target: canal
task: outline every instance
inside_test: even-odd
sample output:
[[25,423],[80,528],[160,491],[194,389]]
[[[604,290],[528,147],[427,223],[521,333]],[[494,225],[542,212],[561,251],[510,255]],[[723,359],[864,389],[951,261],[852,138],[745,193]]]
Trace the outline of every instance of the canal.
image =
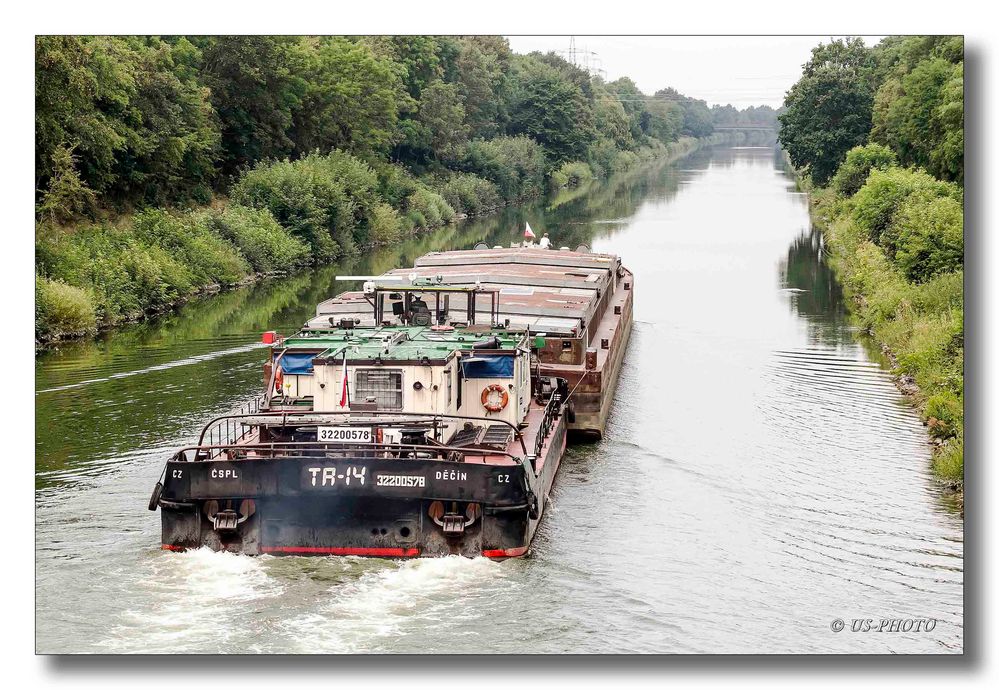
[[[647,166],[353,260],[204,299],[150,322],[128,327],[93,342],[67,345],[36,358],[36,519],[37,651],[42,652],[535,652],[800,653],[847,652],[956,653],[963,649],[963,522],[931,478],[925,432],[870,347],[859,341],[808,217],[807,201],[772,148],[719,147],[701,150],[676,163]],[[192,441],[202,423],[247,401],[261,388],[261,331],[291,332],[311,315],[316,303],[340,290],[335,274],[382,272],[432,250],[510,243],[526,220],[559,244],[619,253],[635,274],[635,324],[606,438],[598,444],[570,447],[530,558],[500,562],[454,558],[400,562],[351,558],[257,558],[200,551],[177,555],[159,549],[159,515],[145,509],[149,494],[170,449]],[[852,619],[932,618],[929,632],[850,632]],[[846,631],[832,632],[836,618],[846,620]]]

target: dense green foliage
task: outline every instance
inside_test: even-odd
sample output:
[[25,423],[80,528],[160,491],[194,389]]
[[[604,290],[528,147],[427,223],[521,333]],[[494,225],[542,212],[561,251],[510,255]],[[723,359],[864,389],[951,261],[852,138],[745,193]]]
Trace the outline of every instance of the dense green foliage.
[[[900,209],[918,199],[928,202],[943,197],[949,197],[960,213],[962,194],[961,189],[952,183],[937,180],[925,172],[898,168],[890,168],[886,170],[872,170],[865,185],[859,190],[854,198],[853,218],[860,228],[868,233],[869,239],[880,246],[890,259],[894,259],[901,246],[902,233],[911,231],[911,224],[902,221],[911,221],[911,213],[904,218],[900,217]],[[925,203],[920,208],[927,209]]]
[[327,155],[312,154],[295,161],[286,160],[268,164],[262,163],[245,173],[232,190],[231,199],[237,203],[251,207],[268,209],[282,226],[310,245],[313,255],[320,261],[330,260],[356,246],[357,241],[366,243],[370,214],[380,199],[377,193],[378,178],[372,168],[348,153],[335,151]]
[[[483,162],[467,159],[482,151],[469,145],[507,137],[526,137],[539,146],[545,175],[567,161],[589,162],[596,150],[629,151],[711,133],[712,117],[705,104],[667,89],[647,98],[627,78],[608,84],[553,53],[516,55],[501,37],[393,36],[359,37],[229,36],[157,37],[101,36],[41,36],[36,41],[36,186],[40,217],[62,223],[112,209],[208,202],[213,193],[227,192],[245,170],[267,162],[341,150],[373,165],[390,159],[418,175],[474,170]],[[523,191],[506,188],[502,197],[515,198]],[[525,190],[545,188],[528,182]]]
[[855,301],[855,309],[863,327],[887,349],[901,378],[911,383],[931,435],[938,444],[933,463],[939,475],[959,485],[963,480],[963,372],[964,350],[963,290],[964,246],[963,205],[963,40],[959,37],[891,37],[868,49],[858,40],[836,41],[815,49],[800,81],[788,92],[779,136],[793,163],[818,185],[831,184],[814,195],[835,267]]
[[873,169],[883,169],[897,164],[897,159],[894,153],[886,147],[878,144],[867,144],[869,145],[855,147],[848,152],[844,161],[838,169],[832,180],[832,187],[839,193],[845,196],[853,196],[865,183],[869,175]]
[[[36,190],[59,190],[66,175],[77,176],[82,186],[108,203],[129,202],[158,204],[189,199],[208,201],[220,144],[218,117],[208,99],[209,89],[199,80],[196,68],[201,53],[184,38],[171,45],[157,38],[52,36],[36,38]],[[65,151],[73,154],[68,160]]]
[[39,309],[35,335],[44,339],[85,332],[165,308],[197,292],[246,280],[250,276],[343,257],[372,244],[393,243],[412,233],[616,171],[642,162],[690,150],[695,139],[711,136],[716,116],[727,122],[774,122],[772,109],[714,110],[669,88],[647,97],[627,77],[608,83],[553,53],[514,54],[501,36],[461,36],[41,36],[36,39],[36,268]]
[[780,140],[795,167],[808,173],[815,184],[825,185],[843,162],[849,150],[870,140],[888,147],[903,166],[918,165],[942,180],[963,181],[963,38],[953,36],[913,37],[890,37],[868,49],[860,39],[837,40],[814,48],[809,62],[804,65],[802,77],[787,94],[780,119]]
[[880,47],[881,60],[885,65],[885,77],[876,94],[871,139],[893,148],[903,165],[918,165],[940,179],[963,182],[964,141],[963,122],[963,83],[964,71],[963,38],[956,36],[936,36],[886,40]]
[[94,223],[69,231],[43,227],[36,240],[36,286],[36,336],[51,338],[85,333],[163,309],[205,290],[241,283],[255,273],[289,270],[308,262],[308,248],[277,223],[269,212],[233,206],[224,210],[171,213],[160,210],[144,211],[125,224]]
[[551,185],[556,188],[560,188],[570,186],[576,186],[582,183],[592,180],[594,176],[591,168],[587,163],[578,161],[565,163],[556,170],[552,171],[550,178]]
[[35,275],[35,324],[36,334],[42,337],[59,336],[80,336],[90,334],[96,330],[97,322],[92,301],[85,290],[59,281],[50,280]]
[[308,263],[310,252],[308,245],[285,230],[268,210],[260,210],[238,205],[231,205],[219,212],[209,212],[206,217],[209,227],[222,238],[236,246],[254,270],[259,273],[269,273],[287,270]]
[[875,55],[858,39],[846,39],[813,48],[811,60],[804,65],[802,78],[790,89],[785,99],[785,111],[780,117],[780,140],[796,168],[807,169],[814,182],[823,185],[831,178],[849,150],[865,142],[871,127],[871,115],[875,89]]
[[508,201],[539,195],[544,189],[546,165],[546,160],[542,146],[529,137],[500,137],[490,140],[475,140],[468,145],[462,165],[463,169],[491,182],[496,186],[502,198]]

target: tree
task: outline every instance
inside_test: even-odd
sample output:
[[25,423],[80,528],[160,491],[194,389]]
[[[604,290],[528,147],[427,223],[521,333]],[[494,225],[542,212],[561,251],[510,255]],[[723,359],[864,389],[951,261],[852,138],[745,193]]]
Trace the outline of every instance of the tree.
[[647,133],[643,125],[643,119],[646,113],[646,101],[648,97],[642,92],[632,80],[627,77],[623,77],[604,85],[605,90],[620,103],[629,121],[629,128],[633,139],[637,142],[642,141]]
[[471,137],[489,138],[504,130],[508,117],[506,109],[507,72],[511,53],[505,38],[484,36],[462,38],[461,50],[457,58],[456,82],[463,101]]
[[784,103],[786,109],[779,119],[781,126],[779,139],[796,167],[806,169],[818,185],[826,184],[851,148],[864,144],[870,130],[877,62],[873,54],[860,39],[845,39],[818,46],[812,52],[812,58],[803,68],[803,77],[788,91]]
[[673,100],[657,98],[645,104],[641,119],[641,128],[645,135],[664,143],[668,143],[678,140],[684,127],[684,111],[681,105]]
[[374,55],[369,45],[339,37],[327,37],[320,40],[304,58],[305,89],[300,106],[292,112],[292,127],[290,135],[296,152],[301,155],[317,150],[324,152],[340,149],[358,153],[386,153],[399,138],[398,123],[400,98],[406,98],[401,81],[393,63],[386,58]]
[[670,86],[655,93],[655,99],[676,104],[682,113],[682,121],[679,134],[686,136],[703,137],[710,135],[713,131],[713,126],[711,113],[707,106],[705,101],[692,99],[681,94]]
[[119,39],[111,37],[41,36],[36,39],[35,72],[36,190],[45,189],[55,167],[53,158],[61,148],[72,150],[77,159],[81,180],[99,194],[115,182],[115,155],[126,146],[130,131],[125,117],[136,90],[134,58]]
[[712,106],[711,111],[712,121],[715,126],[724,127],[729,127],[739,125],[739,111],[730,104],[722,106],[718,105]]
[[394,62],[406,90],[413,99],[419,100],[423,89],[432,82],[443,77],[443,68],[440,53],[441,47],[437,39],[431,36],[400,35],[398,36],[366,36],[361,41],[371,46],[375,53]]
[[77,160],[72,148],[62,144],[51,153],[52,168],[48,175],[48,184],[37,210],[38,216],[49,221],[65,222],[84,215],[90,215],[96,207],[96,196],[81,178],[76,166]]
[[817,184],[824,185],[831,177],[850,149],[863,144],[871,127],[871,110],[874,96],[870,81],[871,71],[862,41],[838,41],[813,49],[813,59],[805,65],[803,77],[789,90],[784,103],[786,109],[779,119],[781,126],[779,139],[796,167],[806,169]]
[[596,138],[592,105],[577,84],[564,77],[557,69],[533,56],[525,56],[515,61],[515,81],[510,126],[511,133],[528,135],[543,146],[549,155],[549,162],[555,165],[568,161],[584,159],[589,146]]
[[434,157],[445,160],[455,160],[460,150],[468,140],[469,129],[465,122],[465,109],[456,85],[438,81],[432,83],[424,89],[417,118],[427,134],[427,147]]
[[210,90],[211,102],[222,121],[222,173],[229,174],[263,159],[282,157],[294,151],[294,143],[288,135],[295,111],[300,108],[308,86],[302,75],[305,57],[305,48],[300,38],[280,36],[208,36],[191,38],[192,42],[202,50],[203,57],[201,73],[203,82]]
[[196,66],[200,56],[194,46],[182,38],[175,46],[154,37],[40,37],[36,44],[36,178],[39,190],[55,191],[50,178],[58,173],[63,191],[69,181],[67,161],[83,185],[107,200],[121,202],[169,203],[193,198],[204,203],[209,200],[220,129],[206,90],[197,81]]
[[211,198],[211,189],[216,173],[215,167],[220,141],[220,124],[210,103],[208,90],[198,82],[197,74],[200,52],[184,38],[172,46],[155,37],[125,39],[136,56],[135,82],[136,90],[130,101],[133,124],[123,154],[117,156],[115,192],[121,199],[151,204],[166,204],[191,198],[206,204]]
[[893,80],[879,91],[879,107],[876,112],[876,125],[873,136],[896,151],[902,164],[922,166],[941,179],[963,181],[963,62],[953,65],[943,58],[931,57],[920,62],[908,73],[897,80]]

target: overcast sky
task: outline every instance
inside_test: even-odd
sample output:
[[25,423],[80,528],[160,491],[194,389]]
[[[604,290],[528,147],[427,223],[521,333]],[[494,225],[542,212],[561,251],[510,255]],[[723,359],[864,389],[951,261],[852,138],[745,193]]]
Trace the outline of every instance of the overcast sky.
[[[830,38],[817,36],[793,37],[786,36],[688,37],[575,36],[576,62],[582,66],[588,58],[590,69],[601,68],[608,82],[623,76],[631,77],[643,92],[650,95],[661,88],[672,86],[683,94],[707,101],[709,105],[730,103],[740,109],[752,105],[781,106],[786,91],[800,77],[801,67],[809,59],[811,47]],[[555,50],[567,55],[571,38],[567,36],[509,36],[511,48],[518,53]],[[872,46],[879,37],[865,37],[865,43]]]

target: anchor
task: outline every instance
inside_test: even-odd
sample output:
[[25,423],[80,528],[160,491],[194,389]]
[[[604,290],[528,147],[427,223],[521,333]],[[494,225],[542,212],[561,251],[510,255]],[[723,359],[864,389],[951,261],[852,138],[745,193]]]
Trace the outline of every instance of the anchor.
[[207,501],[204,506],[204,510],[207,517],[212,523],[214,529],[219,532],[233,531],[255,513],[255,502],[251,499],[243,499],[240,504],[238,512],[232,508],[232,500],[228,501],[225,509],[220,510],[218,501],[214,500]]
[[476,503],[469,503],[464,514],[456,512],[446,512],[442,501],[435,501],[430,505],[428,513],[435,523],[441,527],[445,535],[460,535],[464,533],[466,527],[471,525],[481,514],[481,507]]

